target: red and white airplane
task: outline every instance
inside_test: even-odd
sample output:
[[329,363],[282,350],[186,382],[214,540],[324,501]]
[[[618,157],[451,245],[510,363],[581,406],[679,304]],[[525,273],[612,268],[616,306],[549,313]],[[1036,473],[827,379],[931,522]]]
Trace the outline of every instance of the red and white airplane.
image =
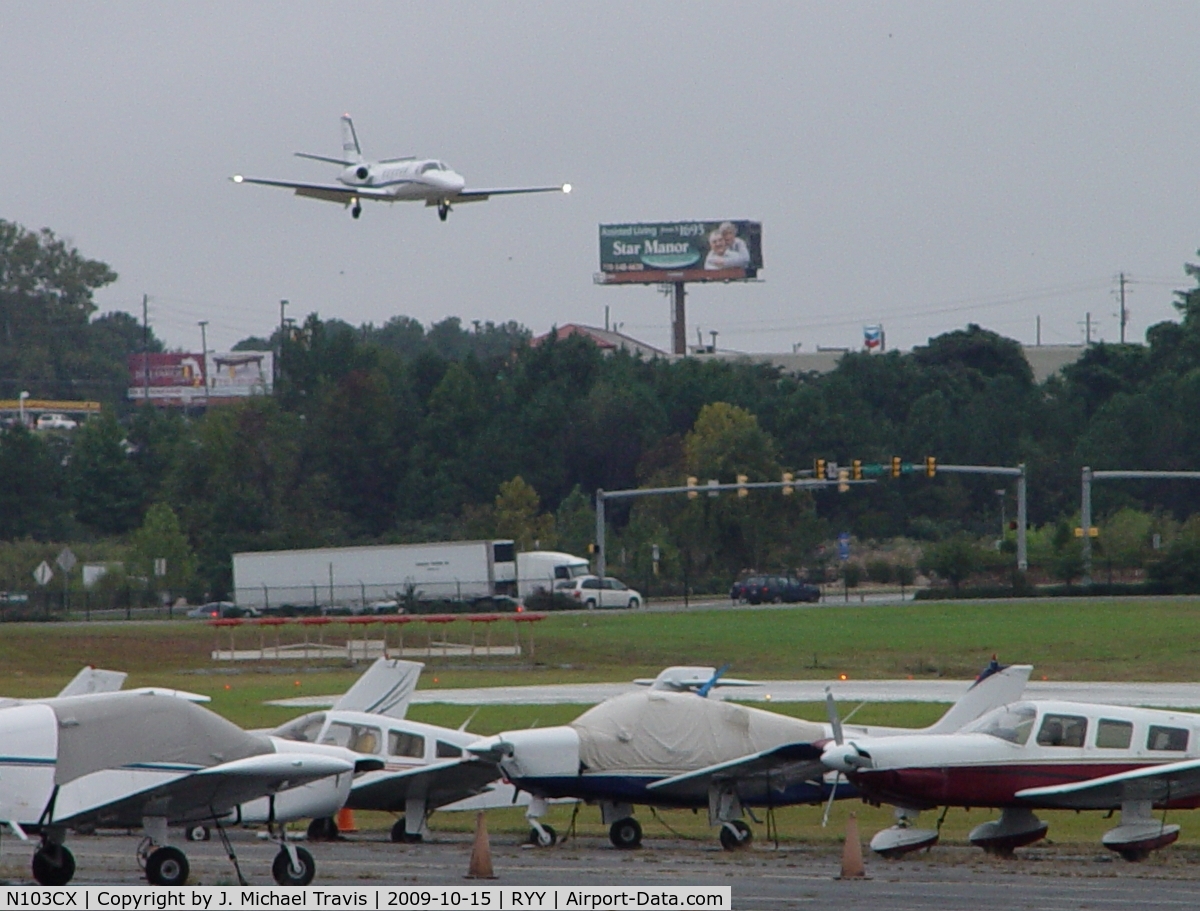
[[1166,823],[1166,811],[1200,807],[1200,715],[1109,705],[1054,701],[1019,701],[995,709],[955,733],[882,738],[838,737],[823,750],[822,760],[828,768],[844,773],[869,802],[894,804],[899,824],[875,834],[870,847],[883,856],[896,856],[935,844],[939,831],[914,827],[919,812],[941,806],[999,808],[1001,817],[973,828],[968,839],[988,852],[1005,854],[1043,838],[1049,825],[1034,815],[1036,809],[1121,810],[1120,824],[1103,835],[1103,844],[1129,861],[1140,860],[1177,840],[1180,826]]
[[349,114],[342,116],[343,158],[336,158],[297,152],[296,156],[342,166],[336,184],[327,184],[235,176],[231,180],[236,183],[250,183],[293,189],[296,195],[336,202],[350,208],[354,219],[360,218],[363,199],[392,203],[400,201],[423,201],[427,207],[437,206],[440,219],[445,222],[453,204],[484,201],[492,196],[552,192],[571,193],[571,184],[532,187],[480,189],[466,189],[465,179],[442,161],[409,157],[369,161],[364,158]]

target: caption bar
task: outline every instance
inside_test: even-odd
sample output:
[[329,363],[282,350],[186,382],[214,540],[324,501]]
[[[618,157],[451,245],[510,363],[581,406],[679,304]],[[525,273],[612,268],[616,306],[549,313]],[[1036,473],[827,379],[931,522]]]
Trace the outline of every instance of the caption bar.
[[254,909],[285,908],[295,911],[328,911],[332,909],[360,909],[374,911],[414,909],[459,909],[463,911],[599,911],[603,909],[672,908],[726,911],[731,908],[731,887],[513,887],[471,886],[457,887],[397,888],[323,887],[202,887],[168,888],[131,886],[46,888],[42,887],[0,887],[0,911],[39,908],[84,911],[172,911],[177,908],[192,911],[238,911]]

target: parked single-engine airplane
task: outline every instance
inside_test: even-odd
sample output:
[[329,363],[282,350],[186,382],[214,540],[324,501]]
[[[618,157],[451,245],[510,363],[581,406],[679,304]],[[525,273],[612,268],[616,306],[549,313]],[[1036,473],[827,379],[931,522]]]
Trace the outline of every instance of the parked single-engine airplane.
[[[870,847],[886,857],[934,845],[938,831],[913,826],[920,811],[940,806],[1001,808],[1001,817],[973,828],[969,841],[992,853],[1008,854],[1045,836],[1048,824],[1034,816],[1035,809],[1121,810],[1121,823],[1103,835],[1102,843],[1128,860],[1138,860],[1178,839],[1179,826],[1165,822],[1165,810],[1200,807],[1200,715],[1098,704],[1046,701],[1021,701],[995,708],[958,732],[888,739],[847,736],[827,746],[822,757],[827,767],[845,773],[868,800],[896,805],[897,825],[875,834]],[[1163,819],[1152,816],[1155,808],[1164,810]]]
[[[708,809],[710,825],[720,825],[720,844],[728,850],[749,843],[752,831],[742,818],[744,806],[768,807],[821,802],[828,798],[856,793],[845,782],[827,781],[821,758],[831,727],[736,704],[698,697],[721,683],[717,672],[707,667],[708,682],[690,693],[698,668],[668,668],[648,691],[619,695],[591,709],[568,725],[507,732],[481,740],[467,748],[471,753],[498,762],[508,780],[533,795],[526,817],[531,823],[530,843],[545,846],[556,842],[554,829],[541,823],[549,798],[573,798],[600,805],[603,823],[610,825],[610,840],[617,848],[632,848],[641,843],[642,829],[633,815],[633,805]],[[991,709],[1020,697],[1032,667],[993,665],[938,722],[923,732],[954,731]],[[881,736],[914,735],[912,729],[856,728],[847,730]]]
[[[124,672],[101,669],[88,665],[83,667],[63,688],[54,698],[65,698],[71,696],[93,695],[121,691],[124,683],[128,675]],[[210,697],[185,691],[158,687],[142,687],[127,692],[156,693],[163,695],[170,695],[196,702],[210,702]],[[0,708],[46,701],[47,697],[22,698],[10,697],[0,697]]]
[[[277,728],[272,735],[302,743],[334,744],[377,759],[381,768],[356,777],[345,805],[352,810],[376,810],[403,814],[391,829],[392,841],[412,843],[423,841],[427,818],[436,810],[477,810],[511,806],[519,801],[513,786],[499,781],[501,773],[497,764],[464,751],[466,747],[479,739],[478,735],[404,719],[407,706],[423,665],[416,662],[381,658],[329,710],[307,714]],[[330,838],[338,834],[334,819],[317,816],[309,827],[310,838]],[[304,814],[291,811],[291,801],[304,793],[304,787],[279,797],[277,804],[294,819]],[[247,820],[261,818],[264,808],[261,800],[242,809]]]
[[364,159],[350,115],[343,115],[341,119],[343,139],[343,158],[335,158],[297,152],[295,156],[340,165],[343,169],[337,178],[338,184],[324,184],[249,177],[237,174],[231,179],[236,183],[250,183],[293,189],[296,195],[335,202],[350,208],[353,218],[359,218],[363,199],[385,202],[423,201],[427,207],[437,206],[439,218],[444,222],[454,204],[487,200],[491,196],[551,192],[570,193],[571,185],[486,189],[467,189],[464,178],[440,160],[406,157],[369,161]]
[[[249,733],[191,701],[151,692],[120,692],[55,699],[0,709],[0,770],[0,821],[25,840],[29,831],[41,836],[41,845],[32,857],[33,876],[41,885],[64,886],[74,876],[75,860],[64,844],[67,830],[89,830],[98,826],[141,827],[147,835],[138,851],[149,882],[158,885],[183,885],[190,871],[185,853],[167,843],[167,825],[211,820],[219,828],[239,804],[321,779],[325,783],[323,804],[312,808],[314,813],[334,813],[348,794],[353,773],[378,768],[378,762],[336,747],[302,744]],[[278,839],[281,849],[273,864],[273,876],[279,884],[307,884],[316,869],[310,853],[289,843],[281,829]]]

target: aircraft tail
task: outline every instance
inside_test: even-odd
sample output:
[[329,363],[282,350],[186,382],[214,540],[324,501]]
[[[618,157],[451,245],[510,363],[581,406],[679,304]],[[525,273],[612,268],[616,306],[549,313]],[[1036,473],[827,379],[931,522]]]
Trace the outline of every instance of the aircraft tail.
[[355,684],[341,696],[333,706],[334,710],[360,711],[403,719],[423,667],[422,663],[381,657],[367,669]]
[[1002,665],[994,658],[967,691],[935,724],[927,728],[922,732],[935,734],[952,733],[989,711],[1020,699],[1032,670],[1032,665]]
[[341,118],[341,126],[342,130],[344,159],[348,162],[358,163],[364,161],[351,116],[345,113]]
[[95,668],[91,666],[86,666],[58,693],[58,697],[67,697],[100,693],[108,693],[120,691],[127,676],[126,673]]

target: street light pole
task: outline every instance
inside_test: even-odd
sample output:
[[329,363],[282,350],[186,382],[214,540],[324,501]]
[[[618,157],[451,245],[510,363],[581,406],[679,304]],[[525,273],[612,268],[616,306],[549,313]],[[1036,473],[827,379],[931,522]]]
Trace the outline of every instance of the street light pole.
[[206,332],[207,320],[201,320],[199,323],[202,335],[202,352],[201,367],[204,384],[204,391],[205,409],[207,413],[209,406],[209,386],[207,356],[208,352],[206,338]]
[[19,417],[22,428],[26,426],[25,407],[25,401],[29,398],[30,394],[28,391],[21,391],[19,395]]

